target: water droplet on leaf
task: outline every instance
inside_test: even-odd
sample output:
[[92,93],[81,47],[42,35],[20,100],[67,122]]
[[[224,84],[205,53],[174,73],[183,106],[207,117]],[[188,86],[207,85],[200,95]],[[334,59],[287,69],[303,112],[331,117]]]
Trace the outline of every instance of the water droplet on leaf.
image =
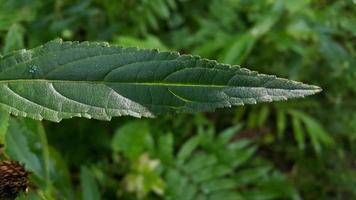
[[38,67],[36,65],[32,65],[31,67],[30,65],[29,72],[29,73],[33,74],[37,72],[38,71]]

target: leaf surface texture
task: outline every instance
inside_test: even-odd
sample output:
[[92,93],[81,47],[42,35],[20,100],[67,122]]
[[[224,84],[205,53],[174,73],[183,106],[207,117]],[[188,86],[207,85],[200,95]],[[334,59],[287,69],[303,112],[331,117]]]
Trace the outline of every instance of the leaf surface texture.
[[283,100],[315,94],[320,88],[268,75],[259,74],[240,67],[221,64],[213,61],[190,55],[180,55],[176,53],[111,46],[106,43],[82,42],[67,42],[57,39],[30,50],[21,50],[0,58],[0,106],[15,115],[29,117],[40,120],[44,119],[57,122],[64,118],[81,117],[109,120],[116,116],[128,115],[136,117],[154,117],[161,114],[170,114],[184,112],[191,112],[212,111],[218,108]]

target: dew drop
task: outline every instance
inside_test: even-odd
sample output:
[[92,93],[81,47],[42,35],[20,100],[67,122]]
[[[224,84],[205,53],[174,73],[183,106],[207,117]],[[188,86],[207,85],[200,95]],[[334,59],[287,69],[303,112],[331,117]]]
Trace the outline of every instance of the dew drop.
[[31,67],[30,65],[29,72],[29,73],[34,74],[38,71],[38,67],[36,65],[32,65]]

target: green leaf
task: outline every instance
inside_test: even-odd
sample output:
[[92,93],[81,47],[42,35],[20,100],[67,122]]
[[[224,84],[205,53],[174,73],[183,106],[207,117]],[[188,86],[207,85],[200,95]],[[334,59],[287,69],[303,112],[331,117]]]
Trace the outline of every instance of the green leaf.
[[279,138],[283,138],[284,134],[285,135],[284,131],[285,132],[287,125],[286,118],[286,114],[284,110],[278,109],[277,113],[276,113],[277,133],[277,134]]
[[40,122],[29,119],[22,119],[10,118],[8,130],[5,138],[6,154],[12,159],[24,164],[27,170],[31,172],[31,182],[42,190],[47,197],[49,197],[55,193],[59,193],[67,199],[73,199],[73,191],[67,186],[71,186],[68,169],[60,155],[53,149],[48,146],[47,140],[44,128]]
[[5,39],[4,54],[10,53],[11,52],[15,50],[18,50],[24,47],[23,31],[23,27],[17,24],[13,24],[10,28],[7,34]]
[[44,180],[46,176],[47,172],[45,169],[44,164],[41,162],[42,158],[37,154],[41,155],[42,151],[38,152],[39,149],[43,149],[43,144],[38,143],[39,139],[36,133],[29,127],[33,125],[37,126],[37,122],[28,119],[24,120],[15,119],[11,119],[9,125],[8,132],[6,135],[6,153],[13,159],[25,164],[26,168],[31,172],[37,177],[42,180]]
[[183,165],[184,171],[188,173],[195,174],[196,172],[200,172],[201,170],[211,166],[217,163],[218,161],[216,156],[204,153],[206,152],[200,152],[198,153],[193,154],[192,158],[185,164]]
[[200,142],[200,137],[198,136],[194,136],[196,137],[193,137],[186,142],[179,151],[177,155],[177,161],[178,165],[182,165],[187,159],[195,149],[196,149]]
[[[332,146],[334,143],[334,141],[329,135],[322,125],[317,121],[307,114],[296,110],[290,110],[289,112],[292,116],[297,118],[297,120],[301,122],[298,123],[304,123],[306,129],[309,136],[311,140],[311,142],[316,153],[320,154],[322,150],[322,145],[328,146]],[[296,132],[296,134],[299,132],[303,132],[302,131],[300,126],[300,130]]]
[[0,145],[3,144],[4,144],[7,131],[9,123],[9,114],[5,111],[1,109],[0,110]]
[[82,199],[85,200],[101,200],[99,190],[94,176],[91,170],[86,167],[82,167],[80,176],[82,193]]
[[139,157],[144,150],[147,145],[146,145],[150,139],[149,128],[147,123],[141,121],[137,122],[132,122],[124,125],[124,126],[117,130],[113,138],[112,142],[112,146],[114,153],[121,152],[128,158],[132,160],[133,160]]
[[221,64],[195,56],[181,55],[174,53],[110,46],[105,43],[79,42],[67,42],[57,39],[35,49],[19,51],[1,58],[0,63],[0,106],[15,115],[29,117],[39,120],[45,119],[57,122],[64,118],[81,117],[109,120],[116,116],[128,115],[138,117],[154,117],[160,114],[169,114],[173,113],[211,111],[220,108],[262,102],[267,102],[307,96],[319,92],[321,88],[267,75],[259,74],[240,67]]
[[257,183],[258,182],[268,175],[268,174],[271,170],[271,167],[269,166],[263,166],[261,167],[254,167],[249,169],[245,169],[240,171],[235,174],[236,183],[235,184],[239,186],[242,185]]
[[[187,200],[192,199],[206,200],[211,199],[229,199],[233,200],[242,199],[277,199],[275,197],[298,196],[293,187],[290,186],[283,175],[274,172],[272,166],[258,157],[254,157],[257,148],[248,140],[230,141],[231,136],[235,135],[243,126],[237,125],[218,134],[210,129],[198,128],[199,135],[191,138],[181,147],[180,152],[185,152],[177,155],[184,155],[179,159],[175,159],[176,165],[164,166],[166,173],[165,172],[166,188],[165,199]],[[206,145],[201,144],[204,131],[208,137]],[[254,192],[260,190],[264,193],[260,195]],[[284,187],[279,190],[275,186]],[[255,160],[251,162],[246,162],[250,159]]]
[[224,144],[224,145],[229,143],[231,139],[235,135],[239,133],[239,132],[242,128],[243,127],[242,124],[237,124],[237,125],[230,127],[225,130],[218,135],[218,141]]
[[202,183],[202,188],[203,192],[208,193],[210,193],[221,190],[232,189],[236,188],[236,181],[232,179],[224,178],[220,178],[222,179],[216,179]]
[[65,161],[59,152],[57,152],[54,148],[50,148],[49,150],[50,156],[50,180],[53,184],[54,189],[55,188],[56,192],[61,194],[61,196],[65,199],[71,200],[72,199],[76,199],[72,187],[71,179],[70,174],[67,163]]
[[115,39],[115,43],[116,43],[121,46],[126,47],[132,47],[132,46],[140,48],[151,49],[168,50],[168,48],[156,37],[151,35],[147,35],[144,39],[140,39],[135,37],[127,36],[121,36]]
[[252,50],[252,49],[256,42],[256,37],[251,34],[247,33],[236,36],[231,43],[231,45],[227,48],[226,49],[221,58],[222,61],[226,63],[240,63],[244,62],[247,57]]
[[301,199],[298,193],[292,185],[286,179],[282,174],[278,172],[274,172],[268,179],[263,179],[258,182],[258,189],[251,189],[244,191],[244,195],[242,195],[248,199],[258,199],[262,200],[275,199],[288,199],[299,200]]
[[219,165],[213,165],[199,171],[192,175],[192,179],[196,182],[200,183],[201,182],[211,180],[228,174],[232,172],[232,169],[226,166],[217,164]]
[[207,199],[212,200],[218,200],[222,199],[227,200],[242,200],[244,199],[241,195],[236,192],[232,190],[231,191],[227,190],[228,191],[223,191],[216,193],[213,194]]
[[270,115],[270,110],[267,106],[263,106],[259,113],[259,116],[257,122],[258,127],[263,127],[263,126],[266,122],[268,119]]
[[32,191],[26,194],[24,193],[22,193],[15,199],[18,200],[43,200],[43,198],[41,198],[34,192]]
[[298,118],[294,117],[293,119],[292,117],[292,122],[295,138],[297,142],[300,149],[303,150],[305,149],[305,134],[303,129],[302,124],[300,120]]
[[174,158],[173,156],[174,146],[173,147],[174,139],[172,133],[168,133],[159,137],[158,144],[158,151],[159,157],[162,162],[167,164],[171,164],[173,162]]

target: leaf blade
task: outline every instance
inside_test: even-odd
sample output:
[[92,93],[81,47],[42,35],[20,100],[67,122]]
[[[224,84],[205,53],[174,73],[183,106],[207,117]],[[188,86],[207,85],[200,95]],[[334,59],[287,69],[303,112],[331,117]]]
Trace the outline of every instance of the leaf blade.
[[64,118],[81,117],[109,120],[114,116],[128,115],[138,117],[154,117],[161,114],[168,114],[186,112],[212,111],[219,108],[262,102],[268,102],[306,96],[319,92],[320,88],[268,75],[259,74],[240,67],[221,64],[195,56],[166,52],[159,52],[155,50],[144,50],[111,46],[105,43],[73,42],[64,42],[60,40],[54,40],[42,46],[29,50],[21,50],[0,59],[0,106],[13,114],[43,120],[59,121]]

